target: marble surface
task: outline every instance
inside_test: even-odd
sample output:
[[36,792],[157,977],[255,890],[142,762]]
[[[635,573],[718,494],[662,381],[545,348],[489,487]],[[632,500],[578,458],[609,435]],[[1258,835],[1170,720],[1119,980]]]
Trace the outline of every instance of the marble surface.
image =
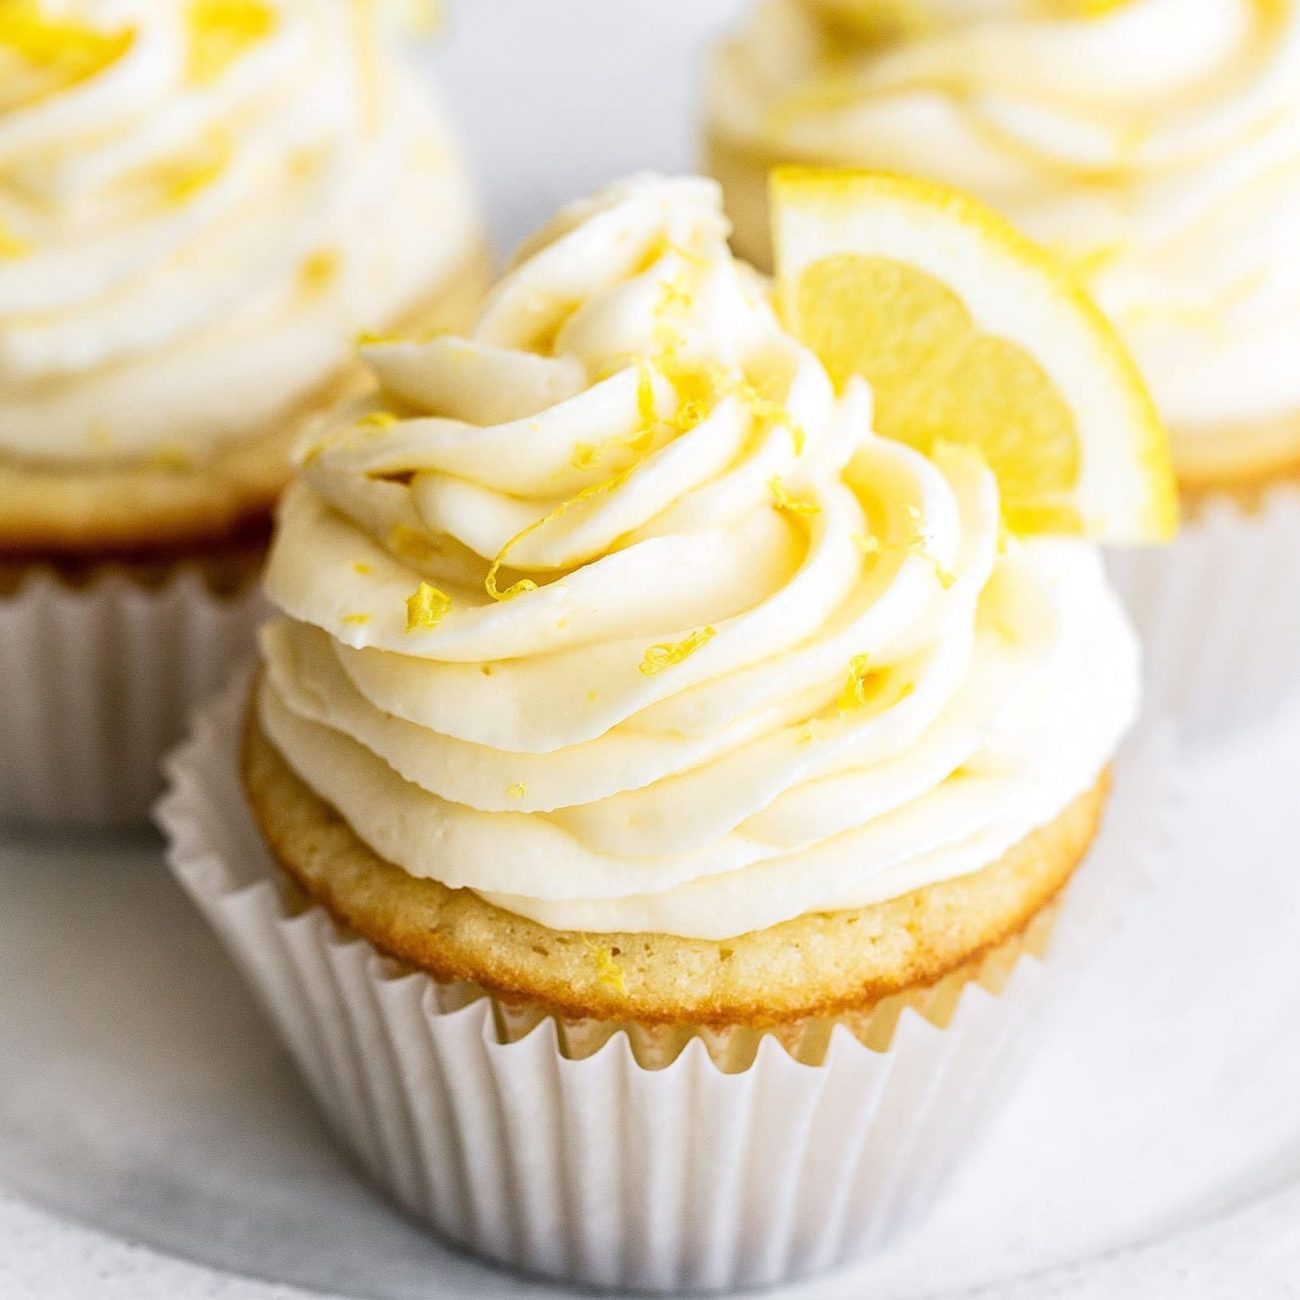
[[[307,1293],[381,1300],[558,1295],[553,1288],[519,1281],[446,1250],[395,1214],[359,1180],[329,1141],[296,1078],[212,939],[166,873],[153,837],[97,842],[11,836],[0,840],[0,1261],[0,1298],[128,1300],[268,1300]],[[869,1293],[878,1300],[979,1294],[1002,1297],[1286,1296],[1300,1294],[1300,946],[1300,803],[1289,790],[1300,763],[1300,712],[1290,709],[1267,729],[1193,758],[1186,775],[1186,808],[1172,868],[1133,908],[1128,925],[1080,987],[994,1131],[922,1231],[864,1269],[789,1290],[799,1300]],[[452,0],[450,40],[432,58],[482,171],[496,236],[506,247],[566,198],[635,167],[689,167],[699,43],[739,8],[732,0]]]

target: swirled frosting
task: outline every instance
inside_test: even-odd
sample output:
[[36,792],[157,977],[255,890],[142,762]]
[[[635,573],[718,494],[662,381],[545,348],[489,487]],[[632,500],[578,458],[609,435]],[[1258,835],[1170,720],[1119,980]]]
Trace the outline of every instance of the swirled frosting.
[[[1270,438],[1294,441],[1300,391],[1300,270],[1293,254],[1300,211],[1300,6],[1291,0],[917,0],[770,0],[715,61],[709,125],[717,149],[748,157],[756,170],[777,159],[846,164],[916,173],[978,193],[1074,262],[1129,340],[1173,432],[1181,468],[1225,451],[1267,458]],[[758,187],[732,200],[740,229],[762,231]],[[1246,425],[1259,446],[1216,447],[1223,434]]]
[[386,325],[432,293],[478,239],[470,192],[435,105],[397,52],[391,17],[377,0],[9,0],[0,6],[0,454],[55,464],[195,456],[264,428],[346,362],[357,331]]
[[284,615],[265,632],[260,724],[294,770],[383,858],[556,928],[726,938],[811,912],[864,905],[985,866],[1096,782],[1136,709],[1136,646],[1091,547],[1079,541],[1018,542],[1001,534],[997,483],[979,460],[955,449],[930,458],[872,433],[870,392],[857,380],[838,396],[820,362],[781,328],[762,279],[729,254],[717,187],[707,180],[634,178],[567,210],[521,252],[468,337],[367,347],[383,393],[304,452],[300,479],[285,499],[268,572],[268,592]]

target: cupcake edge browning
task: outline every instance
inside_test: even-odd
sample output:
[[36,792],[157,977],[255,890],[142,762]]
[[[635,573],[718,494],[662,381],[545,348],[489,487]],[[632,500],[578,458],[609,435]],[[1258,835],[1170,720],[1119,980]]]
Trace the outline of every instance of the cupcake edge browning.
[[970,967],[1028,929],[1050,907],[1083,859],[1098,830],[1110,783],[1109,769],[1051,822],[1033,831],[996,861],[973,873],[860,909],[812,914],[721,942],[654,934],[592,934],[552,930],[487,902],[469,890],[414,877],[380,857],[357,837],[343,818],[297,776],[263,734],[251,707],[245,725],[240,768],[250,808],[271,854],[290,882],[329,912],[336,922],[391,958],[444,982],[469,982],[506,1004],[529,1004],[568,1018],[719,1027],[774,1028],[810,1018],[869,1012],[888,998],[922,992],[954,972]]

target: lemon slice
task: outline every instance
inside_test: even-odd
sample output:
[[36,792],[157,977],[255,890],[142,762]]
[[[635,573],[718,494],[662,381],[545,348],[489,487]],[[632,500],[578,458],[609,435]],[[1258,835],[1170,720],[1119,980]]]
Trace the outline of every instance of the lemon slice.
[[939,441],[977,447],[999,480],[1007,526],[1023,534],[1078,534],[1117,544],[1170,538],[1177,528],[1177,493],[1165,431],[1132,359],[1099,310],[1055,261],[983,205],[965,195],[928,183],[879,174],[808,168],[781,168],[771,177],[778,302],[788,328],[818,355],[838,385],[859,374],[873,387],[876,431],[929,452]]

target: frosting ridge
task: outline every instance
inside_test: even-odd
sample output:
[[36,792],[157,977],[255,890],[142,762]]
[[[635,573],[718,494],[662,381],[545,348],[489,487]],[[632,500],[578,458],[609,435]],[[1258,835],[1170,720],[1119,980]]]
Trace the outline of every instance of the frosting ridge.
[[303,451],[300,480],[286,497],[266,583],[283,616],[265,631],[259,720],[290,765],[384,858],[557,928],[725,938],[812,911],[865,905],[989,863],[1095,783],[1136,708],[1136,648],[1091,546],[1075,541],[1021,543],[1002,534],[996,481],[976,456],[944,447],[932,459],[871,433],[871,393],[857,380],[837,394],[820,362],[782,328],[762,279],[729,254],[716,186],[703,180],[635,177],[572,207],[523,249],[467,337],[367,345],[381,389]]
[[60,5],[17,0],[0,11],[0,452],[20,459],[73,464],[204,454],[265,427],[347,361],[351,337],[362,328],[382,326],[413,307],[476,246],[477,223],[465,176],[436,107],[398,52],[384,5],[306,3],[302,0],[73,0]]

